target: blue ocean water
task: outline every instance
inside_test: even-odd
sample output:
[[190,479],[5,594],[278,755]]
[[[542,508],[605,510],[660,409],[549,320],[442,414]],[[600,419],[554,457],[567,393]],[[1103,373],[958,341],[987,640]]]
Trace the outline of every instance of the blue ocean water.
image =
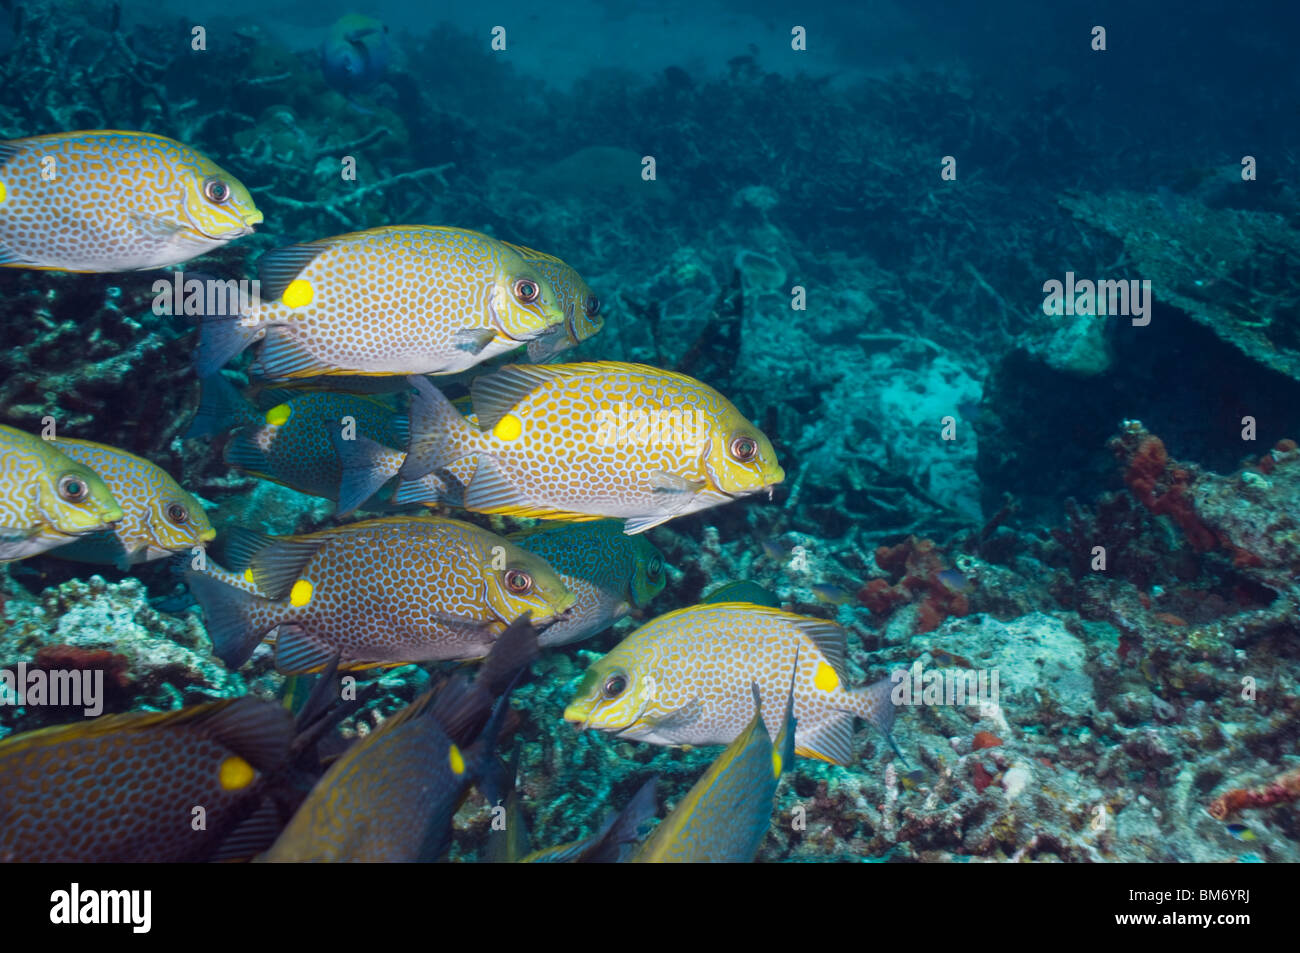
[[[3,471],[0,649],[0,765],[23,777],[26,732],[63,724],[74,746],[98,719],[240,702],[222,754],[252,767],[216,835],[171,854],[112,854],[122,860],[306,856],[334,835],[290,823],[340,755],[364,766],[380,744],[394,746],[351,807],[355,826],[437,825],[417,859],[505,859],[575,841],[601,861],[637,855],[654,822],[695,823],[733,860],[1297,861],[1297,775],[1300,363],[1294,4],[1001,2],[529,4],[94,2],[0,2],[0,248],[0,414],[10,459],[42,461]],[[89,462],[129,514],[76,541],[41,495],[89,476],[31,448],[88,440],[156,464],[178,487]],[[706,771],[778,755],[785,686],[793,681],[794,751],[776,788],[734,771],[735,799],[701,806],[688,794]],[[338,714],[307,765],[244,750],[310,727],[274,723],[319,686]],[[493,660],[528,670],[491,718],[508,680],[479,674],[477,700],[448,714],[465,678],[527,607],[541,648]],[[95,706],[17,695],[33,672],[84,677]],[[460,765],[435,801],[400,797],[433,757]],[[66,757],[97,783],[127,785],[125,769],[87,748]],[[0,839],[0,858],[98,859],[81,840],[26,853]],[[117,732],[192,732],[194,716],[120,723]],[[156,830],[161,816],[106,811],[103,828]],[[884,719],[853,688],[893,686]],[[583,841],[629,802],[613,843]],[[246,296],[223,315],[211,291],[228,280]],[[191,536],[202,510],[216,538]],[[658,647],[698,631],[677,655]]]

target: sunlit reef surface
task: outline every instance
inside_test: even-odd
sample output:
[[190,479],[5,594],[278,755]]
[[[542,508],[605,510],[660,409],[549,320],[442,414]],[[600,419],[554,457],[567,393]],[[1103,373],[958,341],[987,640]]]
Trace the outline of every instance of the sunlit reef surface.
[[[455,224],[556,254],[574,266],[603,300],[606,328],[563,359],[637,361],[685,372],[719,389],[771,438],[787,475],[771,503],[761,496],[676,520],[649,533],[670,564],[668,583],[643,618],[689,605],[723,582],[746,579],[772,590],[786,609],[836,620],[847,630],[855,685],[902,667],[996,669],[1001,708],[918,706],[901,711],[894,733],[907,764],[861,722],[847,769],[800,758],[782,785],[761,860],[1298,860],[1300,593],[1300,278],[1295,123],[1276,122],[1286,85],[1260,81],[1243,97],[1207,81],[1162,113],[1127,97],[1143,65],[1112,51],[1113,73],[1093,59],[1086,36],[1034,37],[1039,49],[1063,50],[1054,67],[1028,68],[1015,88],[917,51],[911,67],[849,84],[800,74],[783,46],[728,60],[700,76],[679,67],[648,76],[608,69],[560,90],[530,81],[479,37],[438,25],[393,34],[403,59],[352,104],[323,81],[314,51],[289,50],[255,23],[211,29],[204,53],[189,49],[190,22],[166,17],[117,30],[111,4],[12,3],[21,16],[0,37],[0,138],[96,127],[164,133],[203,151],[247,184],[267,219],[257,232],[187,267],[224,276],[250,275],[257,255],[277,245],[389,223]],[[101,275],[7,270],[0,274],[0,422],[34,432],[51,415],[63,434],[120,446],[156,461],[207,504],[214,525],[289,534],[332,524],[332,504],[230,470],[215,439],[181,440],[198,400],[192,323],[151,312],[153,272]],[[215,660],[196,608],[162,561],[124,572],[40,556],[1,568],[0,666],[53,658],[111,667],[106,711],[159,710],[250,692],[274,698],[283,684],[265,648],[237,673]],[[523,802],[538,846],[578,838],[657,773],[662,817],[720,749],[678,750],[574,731],[560,716],[586,664],[637,627],[627,618],[594,640],[545,651],[517,692]],[[1146,325],[1124,316],[1045,316],[1043,282],[1081,278],[1151,279],[1155,300]],[[430,683],[421,666],[361,674],[383,689],[343,731],[364,734]],[[472,859],[488,835],[489,806],[474,793],[457,818],[453,858]],[[0,706],[0,735],[70,720],[68,711]],[[1208,809],[1240,788],[1268,790],[1239,812]],[[1225,116],[1220,127],[1194,120],[1196,96]],[[339,177],[341,156],[356,157],[356,181]],[[1259,175],[1243,182],[1241,156],[1255,156]],[[502,532],[520,521],[469,516]],[[956,180],[941,178],[942,157],[956,158]],[[656,180],[642,179],[643,156],[656,159]]]

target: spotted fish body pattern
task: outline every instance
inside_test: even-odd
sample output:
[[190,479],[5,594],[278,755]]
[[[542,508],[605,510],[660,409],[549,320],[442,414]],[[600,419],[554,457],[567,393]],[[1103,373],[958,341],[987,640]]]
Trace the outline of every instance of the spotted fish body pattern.
[[203,155],[173,139],[146,133],[95,129],[0,142],[0,266],[90,272],[111,272],[157,268],[181,263],[250,233],[263,219],[243,184]]
[[[693,606],[660,617],[643,626],[588,668],[564,717],[579,726],[596,728],[622,737],[665,745],[729,744],[741,733],[756,710],[751,687],[756,684],[763,698],[778,698],[792,691],[797,753],[842,765],[853,761],[853,718],[867,719],[887,736],[895,715],[890,679],[848,690],[845,671],[846,637],[844,630],[827,621],[748,603],[718,603]],[[780,730],[781,715],[774,705],[762,714],[770,735]]]
[[[339,652],[341,669],[485,656],[508,622],[527,610],[538,624],[548,622],[573,605],[574,597],[544,560],[477,526],[449,519],[392,517],[366,521],[302,536],[272,538],[249,557],[241,576],[212,565],[185,573],[192,591],[202,606],[217,655],[233,668],[245,662],[260,640],[276,628],[275,665],[285,675],[319,671]],[[262,596],[247,592],[249,582]]]
[[659,824],[631,860],[636,863],[747,863],[753,861],[771,824],[774,800],[782,772],[793,762],[795,724],[788,706],[777,739],[771,739],[762,716],[762,698],[755,689],[755,712],[745,730],[727,747],[665,820]]
[[469,423],[429,381],[413,377],[416,394],[411,403],[411,442],[400,476],[410,481],[471,456],[477,458],[474,473],[464,492],[463,505],[472,511],[548,519],[584,520],[603,516],[625,519],[625,533],[638,533],[673,518],[772,488],[785,478],[769,439],[718,392],[691,377],[638,364],[602,362],[535,366],[513,365],[475,380],[471,389],[476,425]]
[[492,237],[459,228],[391,225],[271,251],[259,263],[261,302],[249,315],[206,318],[200,345],[199,373],[206,377],[254,341],[266,338],[251,372],[264,378],[287,379],[324,375],[452,374],[524,344],[566,320],[549,283],[513,249]]
[[[249,696],[162,713],[130,713],[18,734],[0,741],[0,776],[5,780],[0,802],[0,861],[65,862],[185,862],[211,859],[226,836],[256,809],[274,776],[288,761],[292,724],[289,714],[276,705]],[[193,826],[195,805],[204,807],[205,827],[199,831]]]
[[69,544],[87,534],[108,530],[111,524],[123,519],[123,511],[102,478],[88,467],[68,457],[46,440],[13,428],[0,425],[0,562],[17,560]]
[[165,471],[150,461],[117,448],[83,440],[57,439],[51,442],[66,456],[90,468],[102,478],[121,507],[123,518],[99,538],[77,541],[55,553],[62,558],[85,559],[91,561],[113,561],[125,566],[201,548],[217,535],[201,504]]
[[564,323],[549,329],[545,334],[528,344],[528,358],[536,363],[574,347],[598,333],[604,327],[604,318],[601,314],[601,303],[578,272],[559,258],[527,247],[506,243],[530,263],[550,283],[556,294],[558,303],[566,316]]
[[663,589],[666,579],[662,554],[643,536],[627,536],[616,521],[602,521],[547,526],[511,537],[519,545],[545,559],[557,572],[567,588],[574,593],[576,601],[566,617],[548,626],[539,636],[543,647],[566,644],[588,638],[603,631],[634,608],[643,608]]

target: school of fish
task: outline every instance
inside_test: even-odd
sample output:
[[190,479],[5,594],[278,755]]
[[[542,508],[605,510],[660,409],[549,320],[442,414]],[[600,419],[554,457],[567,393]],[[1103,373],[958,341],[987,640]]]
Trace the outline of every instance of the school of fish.
[[[151,460],[44,422],[39,434],[0,425],[0,562],[46,555],[119,567],[170,557],[202,615],[216,657],[237,670],[261,651],[287,679],[285,702],[297,709],[306,685],[315,685],[296,719],[284,704],[249,696],[158,713],[132,712],[17,734],[0,741],[0,860],[434,861],[448,853],[454,813],[474,787],[505,813],[482,853],[486,860],[532,862],[751,862],[770,828],[778,786],[796,754],[842,765],[855,760],[854,719],[867,720],[893,745],[889,681],[851,688],[844,630],[830,621],[790,613],[752,582],[729,583],[701,602],[649,620],[586,669],[562,717],[575,726],[655,745],[726,746],[695,786],[656,827],[655,779],[649,779],[586,840],[530,850],[516,765],[503,765],[497,749],[518,722],[507,700],[540,651],[596,637],[630,614],[640,617],[669,584],[669,566],[645,533],[675,518],[773,492],[786,478],[770,438],[709,384],[670,370],[624,362],[544,363],[598,335],[607,318],[579,271],[550,253],[457,227],[397,223],[280,247],[259,258],[255,299],[235,310],[200,314],[194,365],[202,399],[185,439],[211,441],[232,469],[337,503],[340,523],[297,535],[268,537],[253,527],[213,526],[203,502]],[[0,266],[105,273],[176,266],[250,233],[264,218],[241,181],[192,148],[154,133],[88,130],[0,142]],[[475,677],[458,670],[346,748],[334,729],[366,700],[340,701],[341,671],[479,659]],[[321,48],[323,76],[349,98],[381,79],[393,53],[383,23],[355,15],[339,21]],[[255,345],[245,392],[222,370]],[[527,521],[501,531],[447,513]],[[201,834],[189,823],[192,804],[207,811]],[[531,362],[484,365],[512,353]]]

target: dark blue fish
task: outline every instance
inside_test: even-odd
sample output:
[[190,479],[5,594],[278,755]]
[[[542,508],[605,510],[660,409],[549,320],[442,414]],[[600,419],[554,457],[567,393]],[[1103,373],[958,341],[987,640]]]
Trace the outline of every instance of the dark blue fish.
[[362,15],[350,14],[339,19],[331,28],[321,47],[321,67],[323,76],[329,85],[347,97],[370,89],[384,77],[393,52],[387,25],[377,20]]

